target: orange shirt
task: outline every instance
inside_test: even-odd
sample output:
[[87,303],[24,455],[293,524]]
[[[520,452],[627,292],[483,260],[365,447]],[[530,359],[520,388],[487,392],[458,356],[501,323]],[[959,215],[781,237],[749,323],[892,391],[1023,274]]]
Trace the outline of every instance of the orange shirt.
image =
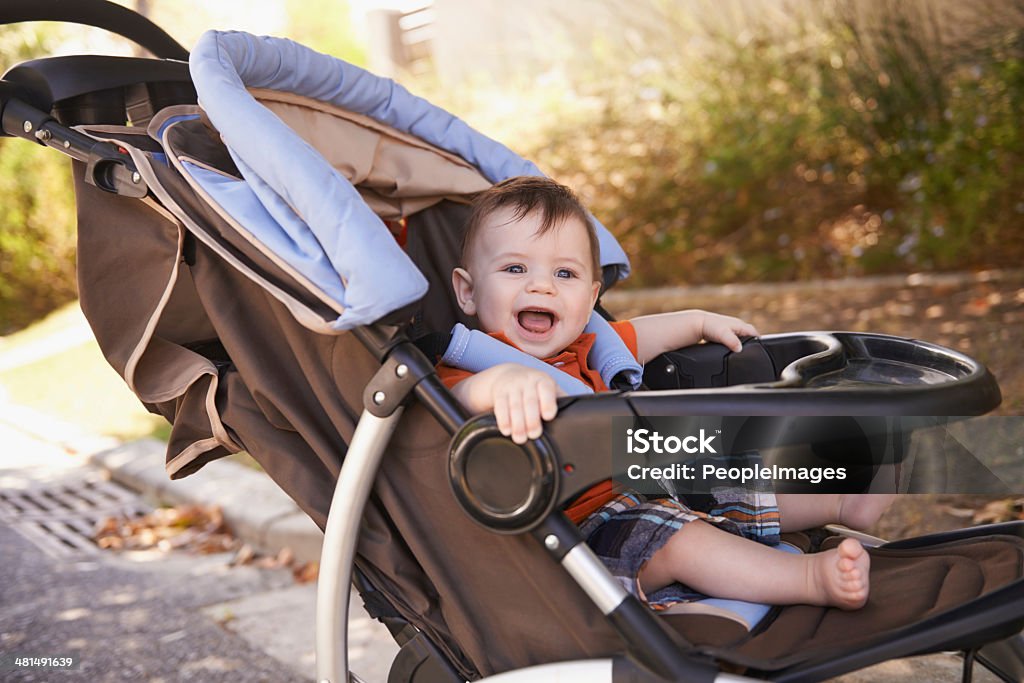
[[[582,381],[596,392],[609,390],[598,371],[591,368],[585,363],[596,338],[594,333],[584,333],[559,354],[543,361]],[[587,517],[617,495],[617,491],[612,480],[606,480],[593,486],[578,497],[565,511],[570,520],[577,525]],[[635,358],[638,356],[636,332],[630,321],[610,322],[615,332],[619,335]],[[475,373],[440,364],[436,368],[438,376],[448,389]],[[493,333],[489,336],[515,347],[502,333]]]

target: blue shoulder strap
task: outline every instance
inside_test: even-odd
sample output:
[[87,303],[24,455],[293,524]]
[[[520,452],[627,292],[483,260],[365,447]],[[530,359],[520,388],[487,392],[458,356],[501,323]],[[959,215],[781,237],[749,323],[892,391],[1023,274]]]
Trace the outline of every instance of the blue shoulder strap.
[[[452,339],[441,360],[443,364],[476,373],[504,362],[518,363],[547,373],[567,395],[577,395],[593,393],[592,389],[576,378],[518,349],[477,330],[471,330],[458,322],[452,330]],[[596,338],[587,360],[589,366],[599,371],[605,383],[610,385],[612,378],[620,372],[624,372],[634,389],[639,386],[642,378],[642,368],[632,355],[620,337],[598,313],[592,313],[591,319],[584,331],[594,333]]]
[[606,320],[598,313],[592,312],[590,320],[583,331],[597,335],[587,360],[588,365],[598,371],[606,385],[611,386],[612,380],[618,373],[623,373],[633,389],[637,389],[641,385],[643,372],[642,368],[627,347],[625,343]]

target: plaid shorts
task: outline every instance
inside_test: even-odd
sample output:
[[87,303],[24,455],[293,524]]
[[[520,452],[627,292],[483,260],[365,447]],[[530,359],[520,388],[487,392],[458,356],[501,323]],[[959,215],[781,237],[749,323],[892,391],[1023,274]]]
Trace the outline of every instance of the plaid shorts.
[[726,531],[769,545],[777,545],[780,540],[779,510],[773,493],[736,489],[727,489],[704,495],[688,495],[680,499],[648,497],[634,492],[624,493],[607,503],[582,522],[580,530],[587,543],[627,591],[656,610],[664,609],[676,603],[700,599],[706,596],[680,583],[673,583],[645,596],[639,590],[638,573],[650,558],[687,522],[701,520],[715,525]]

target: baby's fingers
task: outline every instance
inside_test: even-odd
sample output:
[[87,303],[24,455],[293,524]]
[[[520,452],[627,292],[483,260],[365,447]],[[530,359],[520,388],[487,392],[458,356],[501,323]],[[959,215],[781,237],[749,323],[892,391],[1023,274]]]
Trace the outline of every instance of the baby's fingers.
[[735,352],[740,352],[742,349],[741,337],[755,337],[759,334],[755,327],[747,323],[739,322],[728,332],[727,341],[721,342]]
[[525,436],[530,439],[535,439],[540,437],[542,433],[541,409],[539,393],[539,386],[535,388],[531,386],[526,388],[523,395],[523,409],[525,428]]
[[741,322],[734,328],[734,332],[741,337],[754,337],[759,336],[759,332],[751,323]]
[[707,330],[708,339],[722,344],[737,353],[742,350],[742,344],[739,337],[749,337],[758,336],[758,332],[754,326],[736,318],[724,317],[718,319],[714,325]]
[[548,421],[554,419],[557,414],[557,403],[556,399],[559,392],[556,384],[553,382],[542,383],[538,388],[538,394],[540,406],[540,414],[543,420]]
[[496,392],[494,395],[494,407],[493,409],[498,428],[502,435],[507,437],[512,435],[512,424],[509,409],[508,393],[502,392]]
[[725,346],[736,353],[742,349],[742,345],[739,338],[730,325],[724,324],[718,324],[705,330],[705,336],[708,341],[716,342]]
[[543,421],[553,419],[557,413],[556,398],[559,392],[557,384],[547,376],[542,375],[538,378],[523,376],[504,383],[494,392],[494,413],[499,430],[505,436],[511,438],[516,444],[523,444],[529,439],[539,438],[543,432]]
[[721,343],[734,352],[740,352],[742,349],[742,344],[737,334],[730,330],[730,331],[723,333],[719,340],[720,344]]
[[518,444],[526,443],[527,437],[526,418],[525,413],[523,392],[517,389],[509,392],[508,397],[508,411],[510,423],[510,434],[503,432],[506,436],[510,435],[513,441]]

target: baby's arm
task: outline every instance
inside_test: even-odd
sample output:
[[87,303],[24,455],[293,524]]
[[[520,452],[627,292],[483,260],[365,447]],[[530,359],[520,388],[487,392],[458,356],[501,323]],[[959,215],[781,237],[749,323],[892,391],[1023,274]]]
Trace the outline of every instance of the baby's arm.
[[542,371],[513,363],[504,363],[487,369],[460,382],[452,388],[453,395],[472,413],[493,411],[500,431],[503,435],[511,437],[515,443],[523,444],[529,439],[539,438],[542,433],[542,420],[552,420],[557,412],[556,397],[561,393],[554,379]]
[[645,316],[632,319],[631,323],[636,331],[639,361],[645,363],[662,353],[698,343],[702,340],[718,342],[735,351],[741,351],[740,336],[757,336],[758,332],[753,326],[737,318],[721,315],[700,310],[688,310],[675,312]]

